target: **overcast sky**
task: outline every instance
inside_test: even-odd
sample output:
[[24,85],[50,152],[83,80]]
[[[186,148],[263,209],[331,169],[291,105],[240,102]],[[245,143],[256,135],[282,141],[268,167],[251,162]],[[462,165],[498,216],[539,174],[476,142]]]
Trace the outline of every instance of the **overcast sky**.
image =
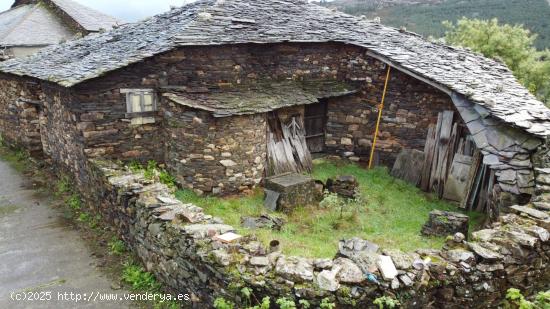
[[[72,0],[92,8],[130,22],[137,21],[150,16],[170,10],[170,6],[180,6],[186,3],[192,2],[196,0]],[[14,0],[0,0],[0,12],[2,12],[9,9],[14,2]]]
[[[72,0],[87,6],[114,16],[127,21],[136,21],[144,18],[153,15],[169,10],[170,6],[180,6],[188,2],[192,2],[194,0]],[[13,4],[14,0],[0,0],[0,12],[9,9],[12,4]]]

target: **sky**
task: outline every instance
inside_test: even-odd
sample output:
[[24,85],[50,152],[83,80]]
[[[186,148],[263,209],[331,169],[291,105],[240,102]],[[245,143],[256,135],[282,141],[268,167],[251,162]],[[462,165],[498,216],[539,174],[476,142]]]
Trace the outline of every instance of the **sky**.
[[[153,15],[170,10],[170,6],[180,6],[194,0],[72,0],[87,6],[129,22],[134,22]],[[7,10],[10,8],[14,1],[15,0],[0,0],[0,12]]]
[[[186,3],[192,2],[195,0],[72,0],[105,13],[129,22],[135,22],[150,16],[158,14],[169,10],[171,6],[180,6]],[[2,12],[9,9],[15,0],[0,0],[0,12]]]

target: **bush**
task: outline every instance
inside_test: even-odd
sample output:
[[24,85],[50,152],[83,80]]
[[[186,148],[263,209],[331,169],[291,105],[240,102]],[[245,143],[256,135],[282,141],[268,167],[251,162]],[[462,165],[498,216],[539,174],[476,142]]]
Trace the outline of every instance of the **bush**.
[[510,69],[518,80],[532,93],[545,103],[550,104],[550,62],[550,51],[536,51],[535,42],[537,35],[531,33],[521,25],[515,25],[499,24],[498,19],[484,20],[462,18],[455,24],[446,21],[444,25],[447,29],[445,36],[445,41],[450,44],[469,48],[488,57],[503,61]]

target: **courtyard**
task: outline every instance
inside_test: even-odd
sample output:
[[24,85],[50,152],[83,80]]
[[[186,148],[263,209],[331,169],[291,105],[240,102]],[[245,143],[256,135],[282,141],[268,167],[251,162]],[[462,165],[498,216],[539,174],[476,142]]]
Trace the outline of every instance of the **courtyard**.
[[[248,196],[223,198],[215,197],[200,197],[188,190],[181,190],[175,195],[184,202],[190,202],[204,208],[206,213],[223,219],[225,223],[236,227],[241,235],[254,235],[266,245],[273,240],[278,240],[281,244],[281,248],[284,254],[316,258],[332,258],[338,250],[338,240],[357,237],[374,242],[384,248],[397,248],[405,252],[409,252],[422,248],[440,248],[444,241],[445,237],[427,237],[420,234],[420,230],[428,218],[429,212],[436,209],[451,211],[457,211],[457,207],[422,191],[412,185],[390,176],[387,169],[383,167],[368,170],[358,165],[341,160],[315,159],[312,177],[322,181],[341,175],[354,175],[359,183],[360,193],[357,199],[346,202],[342,200],[335,203],[323,203],[318,207],[299,207],[287,215],[276,212],[270,212],[264,207],[262,190],[257,190]],[[286,222],[280,231],[268,229],[248,229],[241,226],[241,217],[256,217],[266,213],[283,218]],[[484,218],[482,214],[470,212],[470,230],[475,229],[481,225]]]

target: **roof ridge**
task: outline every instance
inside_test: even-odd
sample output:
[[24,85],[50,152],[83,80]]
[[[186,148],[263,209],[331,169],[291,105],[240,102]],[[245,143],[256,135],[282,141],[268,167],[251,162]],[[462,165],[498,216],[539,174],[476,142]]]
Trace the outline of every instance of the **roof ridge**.
[[95,9],[89,6],[85,5],[73,0],[41,0],[44,1],[48,1],[54,4],[59,8],[63,10],[68,14],[71,15],[69,12],[65,11],[61,4],[65,1],[66,2],[73,4],[75,4],[80,7],[85,8],[88,10],[101,15],[109,17],[113,19],[118,19],[111,15]]

